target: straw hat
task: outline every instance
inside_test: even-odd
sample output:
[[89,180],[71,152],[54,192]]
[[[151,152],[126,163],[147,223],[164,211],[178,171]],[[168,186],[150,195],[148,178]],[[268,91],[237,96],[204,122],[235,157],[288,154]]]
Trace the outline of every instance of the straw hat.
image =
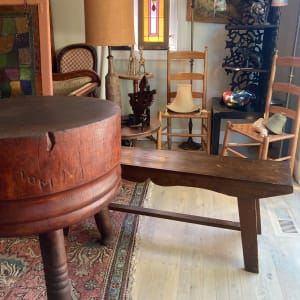
[[287,120],[287,118],[284,114],[280,113],[274,113],[269,119],[265,121],[263,125],[270,131],[275,134],[281,134],[283,133],[283,129]]
[[174,112],[183,113],[188,113],[197,111],[200,109],[199,105],[195,104],[192,97],[191,84],[178,84],[177,87],[177,93],[175,98],[173,102],[167,105],[168,109]]

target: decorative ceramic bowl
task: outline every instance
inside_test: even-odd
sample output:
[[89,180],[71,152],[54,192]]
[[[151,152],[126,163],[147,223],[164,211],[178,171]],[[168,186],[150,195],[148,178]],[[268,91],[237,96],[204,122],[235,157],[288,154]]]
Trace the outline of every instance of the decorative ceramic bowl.
[[226,106],[234,108],[241,108],[249,104],[251,100],[253,100],[256,98],[254,94],[249,92],[245,90],[237,90],[233,91],[225,91],[223,94],[223,100]]

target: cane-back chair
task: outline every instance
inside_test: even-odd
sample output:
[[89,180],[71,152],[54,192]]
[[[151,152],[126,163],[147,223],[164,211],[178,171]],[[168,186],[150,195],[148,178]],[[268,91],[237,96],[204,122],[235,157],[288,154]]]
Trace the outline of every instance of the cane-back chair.
[[56,54],[56,67],[57,73],[53,74],[54,95],[86,96],[96,96],[96,88],[100,86],[100,79],[96,72],[97,70],[97,53],[95,47],[85,44],[79,43],[65,46]]
[[56,60],[57,68],[57,72],[62,73],[81,70],[92,70],[97,72],[97,53],[95,47],[87,44],[80,43],[68,45],[59,50],[57,54]]
[[[229,153],[244,158],[248,157],[242,149],[241,147],[250,146],[254,146],[258,147],[258,158],[264,160],[271,159],[280,161],[289,160],[291,171],[293,171],[298,138],[299,134],[300,118],[300,86],[292,83],[293,82],[283,82],[275,81],[275,77],[277,70],[286,67],[289,72],[291,68],[300,68],[300,57],[278,57],[278,54],[276,50],[273,60],[266,102],[265,106],[264,121],[267,121],[274,113],[281,113],[286,116],[287,122],[282,134],[272,134],[270,131],[266,136],[262,136],[260,131],[255,128],[254,124],[249,123],[245,124],[234,124],[228,121],[224,137],[221,153],[222,157],[228,155]],[[274,152],[271,156],[270,145],[275,142],[283,143],[284,140],[289,153],[280,150],[274,157]],[[231,131],[246,137],[251,141],[243,143],[236,143],[230,142],[230,137]],[[272,105],[272,99],[274,99],[274,94],[283,96],[291,100],[280,106],[276,105]]]
[[[192,92],[192,97],[195,104],[199,106],[199,110],[187,113],[180,113],[172,111],[166,106],[165,110],[158,113],[158,118],[161,123],[161,127],[158,132],[157,139],[157,149],[162,149],[162,135],[167,137],[168,150],[172,148],[172,137],[187,138],[190,142],[194,138],[200,139],[200,149],[210,154],[210,140],[211,130],[210,113],[207,109],[206,99],[207,85],[207,64],[208,50],[206,46],[204,51],[168,51],[167,56],[167,105],[172,103],[176,97],[178,84],[184,83],[191,84]],[[180,132],[174,128],[174,124],[171,122],[175,119],[186,119],[186,125],[185,132]],[[192,130],[194,120],[198,120],[200,124],[196,124],[198,127],[196,132]],[[191,147],[189,150],[193,150]]]

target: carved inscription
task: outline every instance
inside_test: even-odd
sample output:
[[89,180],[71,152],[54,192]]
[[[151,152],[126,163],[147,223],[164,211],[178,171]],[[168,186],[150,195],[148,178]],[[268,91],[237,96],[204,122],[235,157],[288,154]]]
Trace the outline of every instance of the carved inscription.
[[[28,184],[28,185],[37,186],[42,190],[52,190],[54,186],[54,181],[52,178],[40,178],[36,176],[32,175],[30,175],[24,170],[19,170],[17,173],[22,182]],[[73,182],[74,180],[78,180],[78,178],[83,179],[84,177],[82,168],[80,168],[74,173],[73,173],[66,169],[63,169],[60,173],[60,175],[55,181],[58,181],[58,184],[65,184]]]
[[23,170],[21,170],[17,173],[20,175],[22,181],[30,185],[37,186],[42,190],[46,189],[50,189],[50,191],[53,187],[53,182],[52,178],[46,179],[39,178],[35,176],[29,175]]

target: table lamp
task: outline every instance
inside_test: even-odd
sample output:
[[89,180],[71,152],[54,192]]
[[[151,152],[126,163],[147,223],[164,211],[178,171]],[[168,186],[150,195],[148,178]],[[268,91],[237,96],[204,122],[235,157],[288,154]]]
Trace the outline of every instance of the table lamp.
[[133,0],[84,0],[85,22],[85,27],[86,43],[96,46],[108,46],[108,73],[105,78],[106,99],[115,102],[121,107],[121,97],[119,79],[118,75],[114,73],[113,61],[113,57],[111,53],[111,46],[128,46],[134,44],[134,9]]

